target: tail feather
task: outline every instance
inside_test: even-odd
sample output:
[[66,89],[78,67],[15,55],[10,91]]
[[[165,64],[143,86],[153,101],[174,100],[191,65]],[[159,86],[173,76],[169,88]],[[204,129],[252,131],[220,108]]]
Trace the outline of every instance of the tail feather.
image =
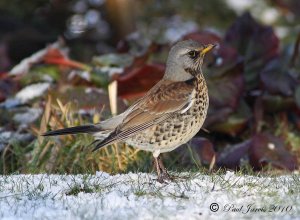
[[108,145],[114,142],[116,140],[109,140],[105,139],[101,141],[98,140],[97,143],[96,141],[92,143],[94,144],[95,142],[96,144],[96,145],[92,151],[93,152],[94,152],[99,149]]
[[101,131],[101,130],[102,129],[95,125],[85,125],[81,126],[78,126],[72,127],[56,130],[46,132],[41,135],[44,136],[48,136],[65,135],[70,134],[87,133],[93,133]]

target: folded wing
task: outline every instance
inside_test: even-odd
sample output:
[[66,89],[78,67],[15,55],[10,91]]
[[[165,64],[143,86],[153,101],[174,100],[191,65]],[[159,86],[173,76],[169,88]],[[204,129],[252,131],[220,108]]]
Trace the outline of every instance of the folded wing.
[[146,94],[143,98],[139,100],[128,109],[125,114],[126,115],[123,120],[115,130],[105,139],[97,144],[94,150],[96,150],[100,148],[116,141],[121,141],[125,140],[131,136],[148,128],[154,125],[162,122],[179,113],[183,110],[186,111],[187,107],[191,106],[190,104],[193,100],[193,95],[194,87],[193,82],[189,81],[183,82],[174,82],[170,81],[162,80]]

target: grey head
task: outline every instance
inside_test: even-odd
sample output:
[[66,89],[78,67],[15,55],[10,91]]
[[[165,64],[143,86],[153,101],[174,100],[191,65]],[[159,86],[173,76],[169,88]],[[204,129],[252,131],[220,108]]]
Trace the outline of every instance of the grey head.
[[166,67],[166,71],[164,77],[164,79],[175,81],[185,81],[195,77],[196,74],[201,74],[201,68],[205,54],[216,46],[214,44],[210,44],[204,45],[192,40],[184,40],[186,41],[181,41],[177,43],[171,48],[167,61]]

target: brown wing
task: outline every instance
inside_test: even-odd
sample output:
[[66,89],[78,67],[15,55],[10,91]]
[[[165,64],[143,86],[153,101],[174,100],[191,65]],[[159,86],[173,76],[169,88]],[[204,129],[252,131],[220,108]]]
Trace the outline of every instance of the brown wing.
[[184,107],[188,105],[191,100],[191,96],[194,86],[185,82],[179,82],[161,81],[152,89],[141,99],[135,103],[131,109],[129,109],[129,114],[127,114],[119,128],[120,131],[125,130],[129,128],[138,126],[149,122],[158,120],[165,115],[169,115],[181,111]]
[[152,126],[156,124],[166,120],[184,109],[190,104],[194,87],[192,81],[182,82],[174,82],[170,81],[162,80],[146,94],[143,98],[139,100],[128,109],[128,113],[122,122],[111,135],[97,145],[97,149],[110,143],[114,142],[116,140],[124,140],[131,136]]

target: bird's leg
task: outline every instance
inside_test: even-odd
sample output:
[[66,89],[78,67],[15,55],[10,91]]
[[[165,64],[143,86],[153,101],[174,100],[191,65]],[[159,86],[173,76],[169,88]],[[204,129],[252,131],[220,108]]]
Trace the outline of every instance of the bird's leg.
[[160,156],[156,159],[158,159],[159,166],[162,172],[162,174],[163,178],[168,180],[172,180],[174,179],[167,171],[167,170],[164,165]]
[[168,174],[167,170],[164,166],[160,156],[156,156],[158,157],[154,157],[155,166],[157,171],[158,178],[158,182],[162,183],[166,182],[163,180],[173,180],[173,178]]
[[158,161],[159,155],[158,157],[154,157],[154,161],[157,173],[158,176],[157,181],[161,183],[164,183],[163,177],[162,175],[162,171],[160,167],[159,160]]

